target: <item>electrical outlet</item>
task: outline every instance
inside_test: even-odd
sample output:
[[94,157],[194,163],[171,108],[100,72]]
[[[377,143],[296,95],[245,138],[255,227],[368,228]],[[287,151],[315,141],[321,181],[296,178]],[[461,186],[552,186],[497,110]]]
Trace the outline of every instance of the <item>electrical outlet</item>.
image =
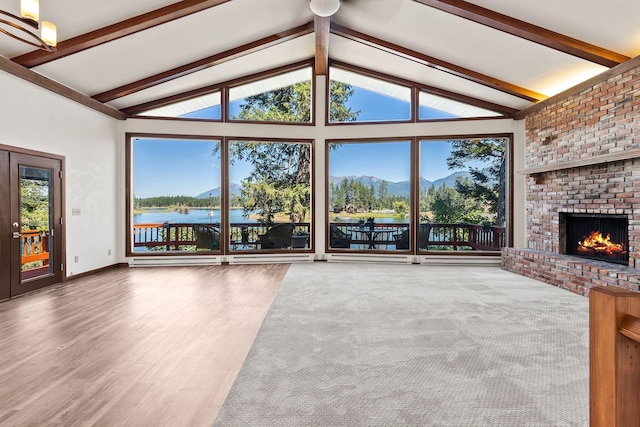
[[112,254],[112,250],[110,249],[108,249],[108,255],[110,256]]
[[75,255],[77,256],[74,256],[74,263],[78,263],[79,261],[79,256]]

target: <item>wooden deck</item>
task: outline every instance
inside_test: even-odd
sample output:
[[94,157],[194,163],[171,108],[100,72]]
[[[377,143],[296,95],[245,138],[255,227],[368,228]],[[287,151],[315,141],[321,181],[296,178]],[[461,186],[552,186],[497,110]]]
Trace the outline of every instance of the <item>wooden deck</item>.
[[111,269],[0,304],[0,349],[2,386],[0,390],[0,426],[211,426],[233,382],[288,268],[286,264],[266,265]]

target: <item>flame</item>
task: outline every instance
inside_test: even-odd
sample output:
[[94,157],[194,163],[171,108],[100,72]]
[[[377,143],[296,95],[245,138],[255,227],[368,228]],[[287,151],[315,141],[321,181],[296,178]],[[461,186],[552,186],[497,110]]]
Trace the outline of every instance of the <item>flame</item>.
[[578,242],[578,252],[584,252],[595,251],[600,254],[604,254],[608,256],[618,256],[622,254],[627,254],[624,245],[619,243],[613,243],[610,238],[610,233],[605,236],[599,231],[593,231],[590,235],[584,238],[583,241]]

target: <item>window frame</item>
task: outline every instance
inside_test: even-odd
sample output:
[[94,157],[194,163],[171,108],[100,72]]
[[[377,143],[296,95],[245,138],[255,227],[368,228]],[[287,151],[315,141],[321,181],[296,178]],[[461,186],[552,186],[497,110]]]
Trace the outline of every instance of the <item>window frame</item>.
[[134,199],[133,179],[134,175],[133,164],[133,147],[134,139],[138,138],[143,139],[196,140],[219,142],[221,149],[224,145],[224,137],[218,136],[172,134],[138,133],[132,133],[126,132],[125,137],[125,223],[126,227],[125,244],[125,256],[130,257],[171,256],[220,255],[224,253],[224,245],[221,243],[226,241],[226,237],[224,233],[224,223],[225,219],[222,213],[225,206],[225,199],[224,195],[226,191],[225,182],[226,178],[225,163],[225,159],[222,153],[220,157],[220,185],[221,189],[220,202],[220,246],[219,250],[201,252],[195,251],[168,251],[138,252],[134,251],[133,230],[134,223],[133,219]]
[[[325,87],[325,126],[356,125],[383,124],[395,124],[414,123],[416,120],[416,105],[415,84],[407,80],[397,78],[378,72],[359,67],[342,62],[336,61],[330,61],[328,71]],[[409,103],[410,115],[409,119],[391,120],[382,120],[343,122],[330,122],[330,83],[331,69],[336,68],[356,74],[407,88],[410,92],[410,99]]]
[[[513,241],[514,223],[514,158],[513,154],[514,146],[514,133],[473,133],[475,134],[458,135],[454,134],[450,135],[426,136],[416,136],[416,154],[415,161],[416,175],[416,182],[420,182],[420,146],[423,141],[441,141],[463,139],[506,139],[506,145],[505,149],[506,157],[506,175],[505,180],[507,188],[505,192],[505,232],[505,242],[504,247],[511,247]],[[449,255],[462,256],[501,256],[501,251],[490,251],[480,250],[474,251],[420,250],[419,245],[416,245],[415,253],[419,256]],[[418,207],[415,212],[419,225],[419,218],[420,186],[417,185],[415,196]],[[414,232],[414,241],[418,242],[418,235]]]
[[232,255],[245,254],[257,254],[280,253],[294,254],[301,253],[314,253],[316,249],[316,237],[315,226],[316,222],[315,201],[315,191],[316,187],[315,182],[316,177],[315,168],[315,147],[316,143],[314,139],[300,138],[274,138],[226,136],[222,148],[224,151],[224,158],[226,162],[224,166],[225,174],[225,188],[223,202],[225,209],[225,214],[220,216],[225,218],[225,236],[229,235],[231,225],[230,220],[229,211],[231,207],[229,187],[231,183],[230,172],[231,167],[229,155],[229,148],[232,142],[256,142],[279,143],[300,143],[309,145],[311,158],[310,163],[310,199],[309,216],[310,214],[309,226],[310,234],[308,242],[308,248],[253,250],[232,249],[229,236],[225,240],[224,253]]
[[[416,150],[416,137],[399,137],[371,138],[355,138],[325,139],[325,194],[323,195],[325,200],[325,219],[324,224],[325,246],[324,251],[328,253],[379,254],[413,254],[413,229],[415,226],[416,186],[415,176],[416,172],[416,162],[414,161]],[[410,185],[409,200],[410,204],[409,211],[409,249],[396,250],[359,250],[347,248],[342,249],[338,248],[332,248],[330,245],[330,231],[331,220],[329,215],[330,205],[330,164],[329,160],[330,152],[330,145],[335,144],[344,144],[375,143],[382,143],[389,142],[408,143],[410,152],[409,159],[409,166],[410,170],[409,175]]]

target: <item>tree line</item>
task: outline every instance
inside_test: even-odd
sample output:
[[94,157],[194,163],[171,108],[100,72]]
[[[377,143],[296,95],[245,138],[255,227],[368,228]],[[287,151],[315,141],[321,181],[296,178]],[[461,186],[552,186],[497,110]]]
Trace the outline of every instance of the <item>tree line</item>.
[[380,183],[377,192],[372,184],[368,186],[352,178],[344,178],[338,183],[330,183],[330,203],[332,210],[337,211],[348,210],[352,210],[356,212],[365,212],[375,210],[393,210],[400,214],[404,214],[409,204],[409,198],[405,196],[395,195],[389,195],[388,190],[389,183],[385,179]]
[[195,208],[207,208],[215,206],[220,206],[220,197],[218,196],[207,198],[198,198],[190,196],[159,196],[144,198],[140,198],[134,197],[134,209],[150,208],[157,207],[166,207],[181,206]]

